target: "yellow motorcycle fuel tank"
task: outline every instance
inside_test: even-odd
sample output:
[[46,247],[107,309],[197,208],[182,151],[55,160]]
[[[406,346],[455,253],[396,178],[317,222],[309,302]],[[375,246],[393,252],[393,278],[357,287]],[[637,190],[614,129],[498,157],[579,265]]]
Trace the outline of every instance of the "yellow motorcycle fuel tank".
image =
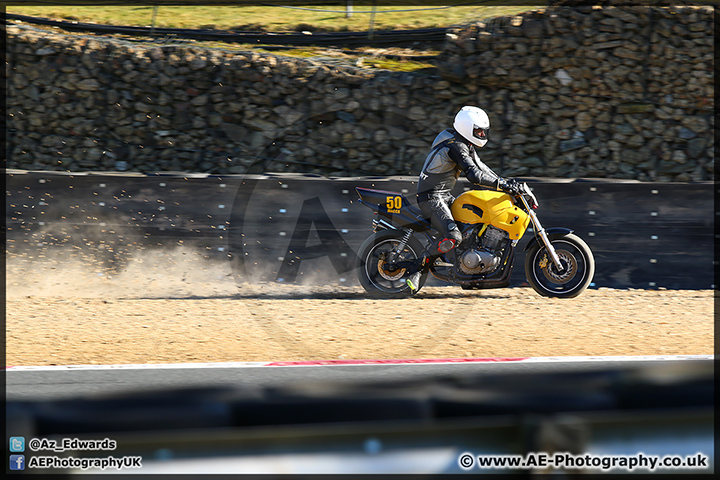
[[510,240],[520,240],[530,223],[530,216],[514,204],[512,197],[503,192],[487,190],[470,190],[458,196],[451,206],[451,211],[455,220],[466,224],[487,224],[508,232]]

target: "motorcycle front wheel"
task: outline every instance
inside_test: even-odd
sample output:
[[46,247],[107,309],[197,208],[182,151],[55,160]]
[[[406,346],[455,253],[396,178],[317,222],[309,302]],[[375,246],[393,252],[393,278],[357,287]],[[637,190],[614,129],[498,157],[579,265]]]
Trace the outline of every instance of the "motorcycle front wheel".
[[[390,271],[382,267],[387,267],[388,261],[402,241],[403,232],[395,231],[382,231],[372,235],[361,245],[358,255],[357,267],[358,279],[365,290],[371,295],[388,298],[402,298],[410,295],[410,290],[406,282],[409,272],[404,268]],[[409,261],[418,259],[424,249],[418,240],[411,237],[403,249],[397,254],[396,261]],[[426,278],[425,274],[420,282],[422,286]]]
[[540,242],[533,245],[527,253],[525,264],[525,271],[528,282],[536,292],[543,296],[561,298],[574,298],[581,294],[590,284],[594,275],[595,263],[593,255],[587,244],[579,237],[573,234],[566,234],[556,237],[551,237],[550,241],[557,253],[563,268],[559,270],[550,257],[544,244]]

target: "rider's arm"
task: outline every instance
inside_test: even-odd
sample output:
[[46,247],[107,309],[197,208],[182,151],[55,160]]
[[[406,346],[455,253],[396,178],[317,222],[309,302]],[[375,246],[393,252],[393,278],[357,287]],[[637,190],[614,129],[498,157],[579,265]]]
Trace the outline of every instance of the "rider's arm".
[[467,179],[474,184],[496,188],[498,188],[500,177],[496,174],[488,167],[478,160],[473,159],[473,153],[467,145],[458,142],[451,145],[448,152],[449,157],[457,164],[464,173]]

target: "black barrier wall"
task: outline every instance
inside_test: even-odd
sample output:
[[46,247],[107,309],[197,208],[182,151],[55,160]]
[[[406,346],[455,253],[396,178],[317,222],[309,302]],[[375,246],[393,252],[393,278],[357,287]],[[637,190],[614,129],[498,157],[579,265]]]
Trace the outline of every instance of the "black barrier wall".
[[[111,274],[120,271],[141,251],[189,245],[209,258],[231,262],[238,280],[356,285],[355,252],[371,232],[372,211],[358,203],[355,187],[360,186],[400,192],[414,199],[414,178],[327,178],[297,175],[221,176],[198,174],[127,175],[8,171],[6,181],[7,254],[41,260],[68,253],[95,263]],[[573,229],[592,248],[596,261],[595,287],[705,289],[713,287],[713,208],[711,183],[650,183],[614,181],[526,179],[541,203],[537,213],[544,227],[565,227]],[[529,231],[519,244],[511,285],[517,286],[525,283],[522,251],[532,235]],[[459,182],[457,194],[470,184]]]

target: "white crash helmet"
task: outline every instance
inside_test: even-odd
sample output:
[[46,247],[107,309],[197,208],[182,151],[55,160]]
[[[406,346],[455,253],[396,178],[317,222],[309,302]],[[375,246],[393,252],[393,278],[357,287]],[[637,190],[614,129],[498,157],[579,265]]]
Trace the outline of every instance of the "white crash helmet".
[[477,107],[469,106],[464,106],[457,114],[454,119],[453,128],[466,139],[478,147],[482,147],[488,142],[488,132],[490,125],[489,117],[483,110]]

